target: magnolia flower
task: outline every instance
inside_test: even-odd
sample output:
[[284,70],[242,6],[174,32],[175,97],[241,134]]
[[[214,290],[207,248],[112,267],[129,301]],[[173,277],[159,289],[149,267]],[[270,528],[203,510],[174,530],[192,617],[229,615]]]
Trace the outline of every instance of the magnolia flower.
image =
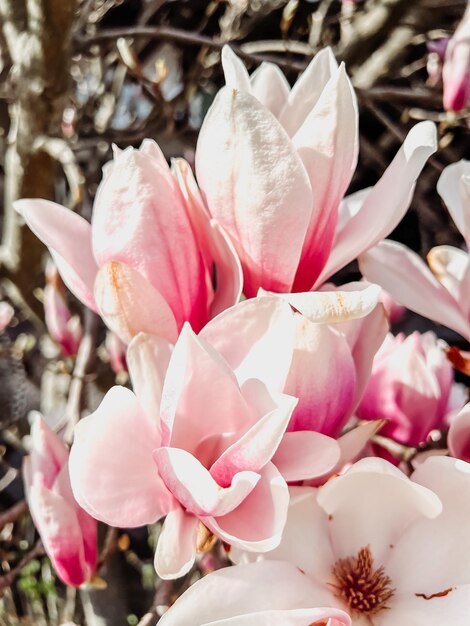
[[397,302],[391,297],[389,293],[382,289],[380,296],[380,300],[383,305],[389,321],[391,325],[397,324],[402,321],[404,317],[407,309]]
[[159,620],[159,626],[249,626],[351,626],[351,620],[344,611],[332,608],[316,608],[315,601],[311,599],[312,584],[308,577],[296,567],[288,563],[272,561],[267,568],[265,563],[258,563],[225,568],[212,573],[193,584]]
[[412,129],[392,163],[374,188],[353,194],[340,206],[356,166],[358,150],[358,116],[355,94],[342,64],[339,68],[329,48],[319,52],[291,90],[277,66],[264,62],[250,78],[242,62],[225,46],[222,56],[227,85],[217,95],[201,127],[196,153],[196,171],[199,184],[210,212],[230,236],[241,260],[244,273],[244,292],[249,297],[255,296],[259,287],[276,292],[298,292],[317,287],[339,269],[389,234],[402,218],[410,203],[415,181],[428,157],[436,150],[435,128],[431,122],[423,122]]
[[77,315],[72,316],[66,302],[62,283],[54,263],[48,263],[46,270],[46,284],[43,297],[45,320],[48,332],[52,339],[58,343],[64,356],[72,356],[76,355],[82,336],[82,331],[80,319]]
[[42,540],[45,549],[59,578],[67,585],[78,586],[92,578],[95,572],[97,555],[96,545],[97,539],[97,522],[78,505],[72,494],[68,468],[68,450],[61,440],[49,427],[41,416],[37,414],[31,430],[31,454],[24,460],[23,473],[27,499],[33,520]]
[[[139,150],[131,148],[115,152],[114,161],[105,167],[103,179],[96,196],[91,225],[79,215],[54,203],[44,200],[22,200],[16,203],[16,207],[36,235],[48,246],[65,283],[84,304],[101,314],[107,325],[126,343],[140,331],[152,332],[174,342],[184,322],[188,319],[194,328],[200,329],[210,317],[238,300],[240,291],[240,272],[235,254],[219,226],[209,218],[187,164],[181,161],[175,165],[175,175],[172,174],[160,149],[153,140],[145,140]],[[212,279],[213,266],[216,267],[218,288],[214,290]]]
[[[427,256],[429,268],[418,255],[400,243],[384,240],[359,258],[360,269],[367,279],[380,285],[390,293],[392,297],[412,311],[431,319],[454,330],[467,339],[470,339],[470,280],[468,252],[451,246],[438,246],[431,249]],[[465,240],[468,249],[470,241],[470,162],[462,160],[445,168],[438,182],[437,189],[445,203],[455,223]]]
[[[330,606],[345,610],[351,615],[353,626],[396,626],[409,623],[415,626],[458,626],[465,622],[470,611],[470,564],[467,557],[470,546],[470,529],[467,522],[470,511],[470,464],[442,456],[427,459],[421,464],[410,479],[384,459],[363,458],[344,474],[331,480],[318,490],[305,487],[291,488],[291,502],[288,520],[280,547],[270,553],[258,556],[230,552],[236,560],[263,559],[257,563],[225,569],[207,576],[198,583],[197,594],[188,590],[162,618],[161,626],[178,626],[186,623],[209,624],[212,604],[215,617],[222,623],[225,616],[243,614],[245,606],[252,613],[266,609],[267,596],[278,606],[288,602],[298,586],[300,597],[295,606]],[[250,582],[245,586],[236,582],[241,579]],[[301,571],[305,573],[304,579],[299,581]],[[293,571],[289,562],[299,568]]]
[[135,394],[122,387],[114,387],[108,392],[99,408],[76,426],[70,461],[70,470],[73,489],[78,502],[94,517],[114,526],[131,527],[153,523],[166,515],[155,556],[155,566],[160,577],[175,578],[187,572],[194,561],[196,548],[203,551],[211,546],[215,535],[227,543],[258,551],[269,550],[279,543],[287,514],[288,491],[284,478],[271,460],[281,441],[296,403],[295,399],[284,394],[272,394],[260,380],[249,378],[240,386],[233,372],[221,356],[185,325],[173,350],[162,338],[140,334],[130,344],[127,357]]
[[443,427],[449,412],[450,393],[453,381],[453,368],[447,359],[443,348],[446,344],[438,340],[433,332],[422,334],[415,332],[407,337],[401,334],[395,337],[389,333],[375,358],[370,379],[356,413],[359,418],[369,420],[382,418],[388,421],[380,432],[404,444],[415,446],[424,441],[431,430]]
[[470,102],[470,6],[468,6],[462,19],[452,38],[450,39],[446,50],[443,68],[443,100],[444,108],[449,111],[459,111],[469,106]]
[[465,461],[470,462],[470,403],[468,403],[451,419],[447,440],[450,454]]
[[106,335],[105,346],[108,356],[110,365],[113,371],[117,374],[127,373],[126,352],[126,347],[116,334],[110,331],[108,331]]

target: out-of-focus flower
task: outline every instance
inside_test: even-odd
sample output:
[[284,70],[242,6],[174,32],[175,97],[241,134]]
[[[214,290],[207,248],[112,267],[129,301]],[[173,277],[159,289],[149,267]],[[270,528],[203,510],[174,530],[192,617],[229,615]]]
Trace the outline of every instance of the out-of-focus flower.
[[[274,584],[279,585],[278,601],[282,601],[281,585],[286,595],[299,585],[299,571],[306,574],[303,585],[311,584],[304,597],[309,606],[334,606],[349,612],[354,626],[396,626],[403,623],[458,626],[470,610],[470,563],[467,557],[470,546],[470,464],[443,456],[426,459],[410,478],[383,459],[369,458],[359,461],[341,476],[332,479],[318,490],[302,487],[292,488],[289,516],[280,546],[274,552],[258,555],[230,551],[235,561],[262,560],[237,570],[223,570],[207,576],[199,584],[197,593],[185,593],[163,617],[161,626],[177,626],[184,624],[184,616],[192,616],[192,623],[200,624],[199,615],[210,616],[210,601],[220,619],[235,613],[235,607],[248,607],[253,612],[264,609],[264,598]],[[296,575],[287,566],[281,567],[280,560],[297,566]],[[246,586],[237,586],[235,581],[241,578],[251,582]],[[227,589],[224,595],[211,593],[222,588]]]
[[271,460],[282,439],[297,400],[287,395],[271,393],[260,380],[249,378],[241,386],[223,358],[185,325],[173,350],[164,339],[148,335],[138,335],[130,344],[127,355],[129,368],[136,395],[124,387],[114,387],[108,392],[99,408],[76,426],[70,461],[70,471],[75,498],[91,515],[114,526],[131,527],[153,523],[167,514],[158,542],[154,564],[160,577],[175,578],[187,572],[194,561],[196,549],[203,551],[212,545],[215,536],[232,545],[259,551],[271,549],[279,543],[287,514],[288,488],[281,474]]
[[[431,249],[427,256],[429,267],[423,262],[419,256],[400,243],[384,240],[359,258],[360,269],[367,280],[377,283],[390,293],[393,298],[411,310],[452,329],[470,340],[470,264],[468,252],[448,245],[438,246]],[[438,182],[437,189],[445,203],[457,227],[464,237],[468,250],[470,242],[470,161],[462,160],[445,168]]]
[[[189,168],[182,160],[175,165],[175,177],[171,172],[161,151],[155,142],[146,139],[139,150],[131,148],[115,152],[114,161],[105,167],[103,179],[96,196],[91,225],[78,215],[54,203],[44,200],[20,200],[15,205],[36,235],[48,246],[65,283],[83,303],[101,314],[108,326],[126,343],[140,331],[158,334],[173,342],[185,321],[189,320],[195,329],[200,329],[210,317],[238,300],[241,287],[238,261],[221,228],[208,216]],[[213,288],[213,269],[215,265],[217,289]]]
[[369,420],[382,418],[388,421],[380,433],[389,436],[401,443],[416,446],[426,440],[430,430],[444,427],[449,410],[450,393],[453,381],[453,369],[444,352],[445,344],[439,341],[432,331],[422,334],[415,332],[406,337],[402,334],[395,337],[389,334],[375,358],[370,379],[357,411],[358,418]]
[[351,626],[351,620],[344,611],[332,608],[318,608],[314,599],[310,597],[311,592],[316,590],[308,576],[291,564],[279,561],[273,561],[268,564],[264,562],[225,568],[209,574],[191,586],[160,619],[159,624],[165,626],[225,626]]
[[68,585],[78,586],[92,578],[95,571],[97,555],[97,523],[77,503],[72,493],[68,468],[68,450],[56,434],[51,430],[39,413],[35,418],[31,431],[32,446],[30,455],[24,459],[23,472],[28,503],[33,520],[42,540],[45,549],[59,578]]
[[413,128],[392,163],[374,188],[353,194],[339,207],[356,167],[358,148],[358,117],[355,94],[342,64],[339,68],[329,48],[319,52],[291,90],[285,78],[277,66],[264,62],[250,78],[242,62],[225,46],[222,56],[227,86],[219,92],[203,123],[196,150],[196,169],[198,181],[210,212],[230,236],[241,260],[245,276],[244,291],[248,297],[255,296],[259,287],[276,292],[306,291],[319,286],[339,269],[389,234],[402,218],[410,203],[415,181],[427,159],[436,149],[435,128],[431,122],[423,122]]
[[465,461],[470,462],[470,403],[468,403],[454,416],[450,423],[448,434],[448,445],[450,454]]
[[398,323],[404,318],[406,312],[406,308],[393,299],[391,295],[386,291],[382,288],[380,296],[380,300],[383,305],[391,326]]
[[106,335],[105,346],[108,354],[110,366],[117,375],[128,372],[126,358],[126,346],[115,333],[108,331]]
[[443,82],[443,100],[444,108],[449,111],[460,111],[470,105],[470,6],[468,6],[460,23],[447,46],[442,74]]
[[82,329],[80,319],[78,315],[72,315],[66,303],[63,286],[55,264],[49,261],[46,268],[46,284],[43,297],[45,320],[48,332],[52,339],[58,343],[64,356],[72,356],[76,355],[82,336]]
[[2,332],[10,323],[14,315],[14,309],[9,303],[5,302],[0,302],[0,332]]

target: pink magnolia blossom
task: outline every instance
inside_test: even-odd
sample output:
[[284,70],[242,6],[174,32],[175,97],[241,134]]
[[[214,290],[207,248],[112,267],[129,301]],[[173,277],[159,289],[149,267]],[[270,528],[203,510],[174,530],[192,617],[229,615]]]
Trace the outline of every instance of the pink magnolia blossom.
[[211,541],[212,533],[226,542],[250,550],[269,550],[279,543],[287,514],[288,490],[284,478],[271,460],[281,441],[296,403],[295,399],[287,395],[271,393],[259,379],[249,378],[240,386],[233,372],[221,356],[185,325],[173,350],[162,338],[140,334],[132,341],[128,350],[128,363],[135,394],[121,386],[110,389],[97,411],[77,424],[70,459],[70,470],[73,489],[78,502],[94,517],[115,526],[130,527],[153,523],[166,515],[155,555],[155,565],[160,577],[175,578],[187,572],[194,561],[196,548],[203,550]]
[[43,297],[45,320],[48,332],[52,339],[58,343],[64,356],[72,356],[76,355],[82,336],[82,331],[80,319],[77,315],[72,315],[66,303],[65,296],[59,275],[55,266],[53,263],[49,263],[46,269],[46,284]]
[[300,292],[319,286],[339,269],[389,234],[402,218],[410,203],[415,181],[428,157],[436,150],[435,128],[431,122],[423,122],[412,129],[395,158],[375,187],[356,193],[342,201],[356,166],[358,149],[358,116],[355,94],[342,64],[339,68],[329,48],[319,52],[291,90],[278,67],[265,62],[250,77],[242,63],[229,48],[225,46],[222,56],[227,85],[218,94],[203,123],[196,150],[196,170],[199,184],[210,212],[230,236],[241,260],[244,272],[244,292],[249,297],[255,296],[259,287],[276,292]]
[[470,462],[470,403],[468,403],[451,419],[448,435],[448,445],[450,454],[465,461]]
[[450,397],[453,380],[453,369],[444,352],[445,345],[431,331],[421,335],[416,331],[407,337],[401,334],[395,337],[389,334],[375,357],[371,376],[357,411],[357,416],[362,419],[371,420],[380,418],[388,420],[380,433],[405,444],[415,446],[424,441],[432,429],[444,427],[449,410]]
[[[467,339],[470,339],[470,265],[468,252],[448,245],[438,246],[431,249],[427,256],[429,268],[418,255],[400,243],[384,240],[359,258],[360,269],[367,279],[380,285],[390,293],[392,297],[409,309],[429,318],[454,330]],[[462,160],[445,168],[438,182],[437,189],[445,203],[455,223],[465,240],[468,249],[470,242],[470,162]]]
[[[210,218],[203,204],[189,167],[183,160],[178,161],[171,172],[159,147],[151,140],[145,140],[139,150],[131,148],[115,152],[114,161],[105,167],[103,179],[96,196],[91,225],[80,216],[54,203],[44,200],[21,200],[15,205],[33,231],[48,247],[67,286],[85,305],[100,313],[108,326],[126,343],[140,331],[152,332],[174,342],[184,322],[188,319],[194,328],[200,329],[210,317],[238,300],[241,287],[238,260],[220,227]],[[217,272],[217,290],[212,285],[213,265]]]
[[77,504],[71,490],[68,466],[68,450],[62,441],[49,427],[41,416],[37,414],[31,430],[31,454],[24,459],[23,473],[28,503],[33,520],[42,540],[45,549],[59,578],[68,585],[78,586],[92,578],[95,571],[97,556],[97,522]]
[[127,373],[128,370],[126,360],[126,346],[115,333],[108,331],[106,335],[105,345],[108,355],[110,365],[112,369],[116,374]]
[[404,317],[406,312],[406,308],[393,299],[389,293],[382,288],[380,296],[380,300],[383,305],[390,323],[392,325],[398,324]]
[[470,105],[470,5],[466,10],[464,15],[458,27],[449,42],[446,50],[443,68],[443,100],[444,108],[449,111],[460,111]]
[[[235,571],[225,570],[207,576],[199,583],[197,599],[192,593],[184,594],[163,618],[162,626],[176,626],[183,623],[181,616],[193,615],[197,624],[198,611],[211,611],[202,598],[214,598],[212,590],[227,588],[225,609],[213,600],[219,617],[237,607],[240,612],[247,605],[252,612],[257,606],[257,598],[261,598],[260,609],[264,608],[263,599],[275,579],[288,595],[297,583],[299,570],[305,573],[311,589],[304,596],[312,606],[330,606],[345,610],[351,615],[353,626],[396,626],[409,623],[415,626],[460,626],[470,613],[470,563],[467,556],[470,545],[468,518],[470,511],[470,464],[443,456],[428,458],[416,470],[411,479],[385,460],[377,458],[362,459],[341,476],[332,479],[318,489],[292,487],[289,516],[280,546],[272,552],[257,556],[232,549],[231,556],[237,561],[260,560]],[[229,582],[241,576],[254,582],[241,595],[236,585]],[[287,561],[297,567],[297,579],[287,570]],[[286,562],[285,569],[281,568],[279,560]]]

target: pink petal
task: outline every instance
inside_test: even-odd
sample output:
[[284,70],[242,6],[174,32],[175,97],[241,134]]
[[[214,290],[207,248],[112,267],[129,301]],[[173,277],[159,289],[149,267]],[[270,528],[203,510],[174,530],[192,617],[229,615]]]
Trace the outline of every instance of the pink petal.
[[457,302],[467,318],[470,318],[470,295],[468,287],[470,283],[470,258],[468,253],[452,246],[443,245],[434,247],[427,253],[427,261],[430,268],[436,278],[454,298]]
[[466,404],[460,412],[452,419],[448,433],[448,443],[450,454],[465,461],[470,462],[470,404]]
[[423,517],[434,518],[441,512],[442,506],[438,497],[431,491],[411,481],[401,472],[388,462],[378,458],[365,458],[354,464],[346,473],[327,482],[318,492],[318,502],[328,516],[328,529],[335,555],[340,559],[355,555],[365,546],[369,546],[374,559],[379,563],[384,563],[397,539],[410,524]]
[[126,264],[141,274],[166,300],[174,314],[179,328],[186,319],[191,321],[195,327],[201,327],[207,319],[207,297],[204,266],[185,207],[185,203],[178,186],[167,165],[163,165],[158,147],[151,148],[148,141],[142,150],[128,148],[117,156],[101,185],[95,203],[92,222],[93,247],[97,261],[101,266],[111,260]]
[[293,138],[293,143],[297,149],[307,171],[314,194],[314,202],[312,216],[305,240],[293,290],[303,291],[311,288],[327,261],[333,242],[338,214],[338,207],[349,185],[357,163],[359,137],[358,132],[358,114],[356,97],[343,63],[326,85],[317,103]]
[[[293,565],[279,561],[267,561],[251,564],[224,568],[212,573],[193,584],[160,619],[159,626],[202,626],[211,624],[215,620],[226,619],[258,611],[291,609],[311,606],[316,587],[314,582]],[[257,623],[255,619],[252,623]]]
[[339,609],[321,608],[314,608],[312,609],[270,610],[256,612],[226,619],[211,622],[209,626],[252,626],[256,623],[256,626],[326,626],[351,626],[351,620],[347,614]]
[[[368,280],[378,283],[392,295],[392,297],[411,310],[455,330],[466,338],[470,337],[469,323],[463,314],[458,304],[445,288],[440,284],[417,254],[397,242],[384,241],[360,257],[360,270]],[[433,306],[428,306],[431,301]]]
[[279,118],[281,123],[291,137],[295,134],[319,99],[321,94],[327,83],[338,67],[337,63],[331,50],[332,49],[328,47],[319,51],[298,79],[289,94],[288,101]]
[[78,503],[95,518],[117,527],[135,527],[155,522],[174,508],[174,501],[158,474],[152,454],[159,445],[158,430],[144,414],[133,393],[123,387],[113,387],[107,394],[97,410],[77,424],[69,464],[71,481],[74,495]]
[[298,314],[297,321],[297,331],[293,358],[284,391],[292,396],[300,398],[289,426],[289,431],[317,431],[330,436],[337,436],[351,414],[356,382],[355,366],[348,343],[342,334],[323,324],[314,324]]
[[163,389],[161,413],[163,444],[184,449],[192,453],[202,440],[216,434],[227,432],[236,432],[252,424],[259,416],[258,411],[248,404],[241,391],[233,372],[219,354],[191,331],[187,324],[183,329],[175,346],[169,365]]
[[437,184],[437,190],[447,207],[452,218],[465,240],[469,249],[470,241],[470,219],[468,207],[470,206],[470,162],[463,159],[446,167],[443,171]]
[[339,460],[333,471],[338,473],[346,464],[354,462],[370,440],[380,429],[384,424],[384,420],[376,419],[377,420],[362,422],[352,428],[338,438],[338,443],[341,453]]
[[197,518],[192,515],[185,512],[181,507],[177,508],[169,512],[164,522],[159,536],[156,550],[154,563],[157,574],[160,578],[167,579],[173,579],[178,578],[186,574],[191,568],[194,563],[196,554],[197,532],[199,522]]
[[217,222],[211,218],[204,204],[189,164],[183,159],[175,159],[172,163],[172,171],[176,178],[186,202],[189,216],[202,253],[205,258],[206,266],[211,273],[215,267],[215,276],[216,286],[214,296],[210,306],[210,316],[213,317],[225,309],[235,304],[239,301],[242,289],[243,275],[240,262],[233,246],[225,232]]
[[84,549],[81,531],[74,508],[60,496],[39,485],[29,489],[28,500],[31,513],[47,553],[59,578],[66,584],[73,586],[79,586],[89,578],[92,574],[85,560]]
[[229,486],[237,473],[248,470],[258,472],[270,461],[280,444],[298,400],[286,395],[279,394],[277,398],[277,407],[262,417],[245,433],[237,441],[227,448],[211,467],[210,472],[213,478],[223,487]]
[[122,263],[111,261],[101,267],[96,278],[95,289],[95,297],[101,315],[109,328],[125,343],[129,343],[134,336],[141,332],[149,333],[161,336],[171,343],[175,343],[177,336],[177,327],[174,315],[167,302],[145,277],[130,267]]
[[40,485],[50,489],[61,470],[67,463],[69,454],[65,445],[58,435],[52,431],[40,413],[34,411],[31,432],[31,452],[30,459],[31,481],[27,486]]
[[312,193],[306,172],[299,157],[286,133],[271,113],[249,94],[224,87],[218,94],[204,121],[199,137],[196,155],[197,177],[211,213],[232,238],[241,260],[245,275],[245,291],[248,296],[255,295],[259,286],[276,291],[288,291],[293,282],[312,209]]
[[[294,313],[288,303],[277,297],[260,297],[243,301],[220,314],[206,325],[200,335],[220,353],[234,371],[240,384],[251,378],[259,378],[270,388],[276,390],[283,389],[292,357],[295,323]],[[230,334],[226,331],[230,327]]]
[[128,347],[127,354],[127,361],[133,389],[148,418],[155,424],[159,424],[160,406],[164,381],[172,350],[171,344],[161,337],[140,333],[133,338]]
[[279,545],[286,520],[289,498],[288,488],[280,473],[272,463],[268,463],[261,471],[261,479],[251,492],[235,510],[221,517],[207,517],[202,519],[203,523],[219,537],[228,544],[251,551],[260,552],[269,551]]
[[253,73],[250,78],[251,88],[251,92],[265,107],[269,109],[274,116],[278,118],[287,103],[290,91],[290,86],[284,75],[277,65],[269,62],[263,62]]
[[332,471],[338,464],[340,457],[340,448],[337,441],[318,432],[299,431],[285,433],[281,443],[273,457],[272,460],[287,482],[293,482],[310,479],[316,479]]
[[0,332],[2,332],[10,323],[14,315],[14,310],[12,306],[6,302],[0,302]]
[[91,228],[89,223],[79,215],[60,205],[46,200],[30,199],[24,199],[15,202],[15,209],[22,215],[29,227],[34,233],[48,248],[66,285],[79,300],[88,307],[95,311],[96,307],[93,294],[94,281],[98,268],[93,255],[91,244]]
[[425,120],[412,128],[399,151],[381,178],[367,196],[359,211],[348,220],[342,229],[336,234],[332,254],[316,284],[320,284],[348,263],[386,237],[397,225],[404,215],[410,203],[416,181],[428,158],[437,150],[435,125]]
[[168,489],[185,508],[189,512],[197,516],[214,516],[225,515],[236,509],[240,504],[254,489],[260,479],[259,474],[251,471],[243,471],[234,475],[231,485],[227,487],[221,487],[214,479],[206,468],[193,456],[188,452],[178,448],[162,447],[154,451],[154,459],[160,475]]

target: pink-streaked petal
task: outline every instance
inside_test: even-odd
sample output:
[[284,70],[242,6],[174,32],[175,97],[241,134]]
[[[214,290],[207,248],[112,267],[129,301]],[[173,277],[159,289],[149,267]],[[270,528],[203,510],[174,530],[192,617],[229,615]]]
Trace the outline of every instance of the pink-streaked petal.
[[453,456],[464,460],[465,461],[470,462],[470,404],[466,404],[460,412],[452,419],[448,433],[448,445],[450,453]]
[[172,171],[176,178],[186,202],[188,213],[209,273],[215,267],[215,275],[216,287],[209,313],[212,318],[225,309],[235,304],[239,301],[242,292],[243,274],[239,258],[232,243],[223,229],[215,220],[211,218],[204,204],[189,164],[183,159],[175,159],[172,163]]
[[312,322],[328,324],[332,324],[365,317],[376,307],[380,294],[380,288],[376,285],[370,285],[366,283],[354,283],[352,287],[344,284],[340,289],[333,291],[326,291],[282,294],[278,295],[287,301],[298,311]]
[[297,403],[297,399],[287,395],[280,394],[277,398],[277,407],[260,419],[237,441],[227,448],[211,467],[210,472],[213,478],[223,487],[230,485],[235,475],[239,472],[248,470],[258,472],[270,461],[280,444]]
[[168,514],[163,524],[161,532],[159,536],[155,556],[154,563],[156,571],[159,577],[165,579],[176,579],[186,574],[191,568],[194,562],[196,554],[197,533],[199,521],[195,516],[185,512],[183,508],[178,507]]
[[278,118],[287,103],[290,91],[290,86],[284,75],[277,65],[269,62],[263,62],[250,77],[251,89],[251,93],[266,107],[271,111],[274,116]]
[[96,519],[117,527],[135,527],[155,522],[174,508],[174,501],[158,474],[152,454],[159,444],[158,429],[147,418],[133,393],[122,387],[113,387],[106,395],[98,409],[89,416],[81,420],[75,429],[74,442],[71,450],[69,464],[72,487],[77,502]]
[[446,167],[443,171],[437,184],[437,190],[447,207],[457,227],[466,241],[468,248],[470,243],[470,161],[463,159]]
[[229,45],[225,45],[222,50],[221,56],[221,60],[225,78],[226,85],[231,88],[249,93],[251,92],[251,89],[249,76],[244,64],[232,50]]
[[65,445],[58,435],[52,431],[40,413],[34,411],[31,432],[31,450],[30,461],[31,481],[29,485],[34,484],[43,486],[50,489],[61,470],[67,463],[69,454]]
[[340,457],[340,447],[336,440],[317,432],[299,431],[299,432],[286,432],[281,443],[273,457],[272,460],[287,482],[293,482],[310,479],[316,479],[329,473],[337,467]]
[[356,382],[354,398],[352,405],[352,411],[356,408],[363,394],[369,380],[375,355],[381,346],[385,338],[389,328],[387,317],[384,308],[382,304],[378,304],[368,315],[362,318],[346,322],[338,325],[338,329],[343,333],[350,347],[355,366],[356,374]]
[[259,473],[249,471],[243,471],[234,475],[231,485],[227,487],[221,487],[214,479],[202,463],[188,452],[179,448],[172,448],[164,447],[154,451],[154,459],[160,474],[168,488],[175,497],[187,510],[195,515],[202,516],[225,515],[236,509],[241,502],[253,491],[260,479]]
[[297,568],[289,563],[278,561],[265,562],[224,568],[212,573],[193,584],[162,617],[159,622],[159,626],[199,626],[208,625],[215,620],[219,620],[259,611],[311,607],[316,588],[315,583]]
[[408,134],[401,148],[381,178],[366,197],[362,206],[337,234],[330,257],[316,284],[321,284],[337,271],[385,238],[398,224],[404,215],[411,201],[415,183],[427,160],[437,149],[435,125],[428,120],[414,126]]
[[291,365],[284,391],[289,394],[300,399],[289,426],[288,431],[317,431],[334,437],[338,435],[351,414],[356,382],[355,366],[348,343],[342,334],[324,324],[315,324],[298,314],[295,347]]
[[196,327],[201,328],[207,318],[207,297],[204,262],[198,248],[180,189],[168,166],[150,150],[148,141],[145,151],[128,148],[115,157],[112,167],[99,188],[94,207],[92,223],[93,248],[98,264],[103,265],[109,261],[116,261],[126,264],[146,278],[168,303],[175,316],[179,327],[188,319]]
[[315,106],[292,139],[306,168],[314,194],[314,201],[311,221],[306,236],[293,290],[300,291],[310,289],[323,269],[330,253],[333,242],[338,215],[338,207],[349,185],[357,163],[359,141],[357,100],[343,63],[328,82]]
[[443,245],[432,248],[427,255],[427,261],[430,268],[436,278],[454,298],[458,303],[463,312],[470,318],[470,295],[468,287],[470,283],[470,258],[468,253],[452,246]]
[[244,269],[246,295],[255,296],[259,286],[278,292],[289,291],[296,271],[312,208],[312,191],[303,165],[288,136],[273,115],[250,94],[223,87],[218,94],[204,121],[199,137],[196,155],[196,168],[198,181],[211,213],[232,238]]
[[102,266],[99,271],[95,283],[95,298],[101,315],[109,328],[125,343],[129,343],[134,336],[141,332],[159,335],[172,343],[176,342],[177,334],[177,325],[172,311],[162,294],[156,290],[146,278],[130,267],[122,263],[111,261]]
[[335,555],[342,559],[356,554],[365,546],[369,546],[372,554],[377,563],[383,563],[387,560],[396,540],[411,524],[424,517],[435,518],[442,510],[441,501],[432,491],[411,481],[400,471],[387,461],[377,458],[365,458],[354,464],[346,473],[327,482],[318,492],[318,502],[328,516],[329,533]]
[[280,542],[283,530],[286,522],[289,499],[288,487],[282,476],[272,463],[268,463],[260,472],[261,478],[256,486],[238,507],[230,513],[224,516],[215,518],[211,517],[203,518],[204,524],[225,542],[239,548],[257,552],[264,552],[274,549]]
[[164,381],[172,350],[172,345],[165,339],[161,337],[144,333],[140,333],[133,338],[128,347],[126,356],[133,389],[148,418],[155,424],[159,424],[160,406]]
[[441,285],[418,255],[400,243],[389,241],[384,241],[360,257],[359,262],[361,271],[368,280],[378,283],[391,294],[393,298],[411,310],[455,330],[466,338],[470,337],[470,326],[458,304],[448,291]]
[[59,578],[66,584],[73,586],[79,586],[91,576],[92,572],[85,561],[84,549],[81,531],[74,508],[67,503],[60,495],[56,494],[41,486],[35,486],[29,490],[28,500],[32,517],[40,535],[45,549]]
[[54,259],[58,269],[66,285],[79,300],[95,312],[96,308],[93,293],[94,280],[98,269],[93,253],[91,243],[91,226],[86,220],[69,209],[50,201],[39,199],[24,199],[15,202],[15,208],[22,216],[31,230],[49,249]]
[[[292,357],[295,323],[294,313],[288,303],[277,297],[259,297],[243,301],[225,311],[209,322],[199,334],[223,356],[235,373],[240,384],[251,378],[257,378],[263,381],[269,388],[277,390],[283,389]],[[235,342],[232,337],[238,337]]]
[[196,336],[188,325],[185,325],[172,353],[163,388],[161,411],[163,445],[169,445],[193,452],[202,440],[212,435],[227,432],[235,432],[252,424],[259,416],[259,412],[246,402],[233,372],[219,354],[201,338]]
[[337,63],[331,50],[332,49],[328,47],[319,51],[298,79],[289,94],[288,101],[279,118],[281,123],[284,127],[289,135],[293,136],[317,102],[328,81],[338,67]]

